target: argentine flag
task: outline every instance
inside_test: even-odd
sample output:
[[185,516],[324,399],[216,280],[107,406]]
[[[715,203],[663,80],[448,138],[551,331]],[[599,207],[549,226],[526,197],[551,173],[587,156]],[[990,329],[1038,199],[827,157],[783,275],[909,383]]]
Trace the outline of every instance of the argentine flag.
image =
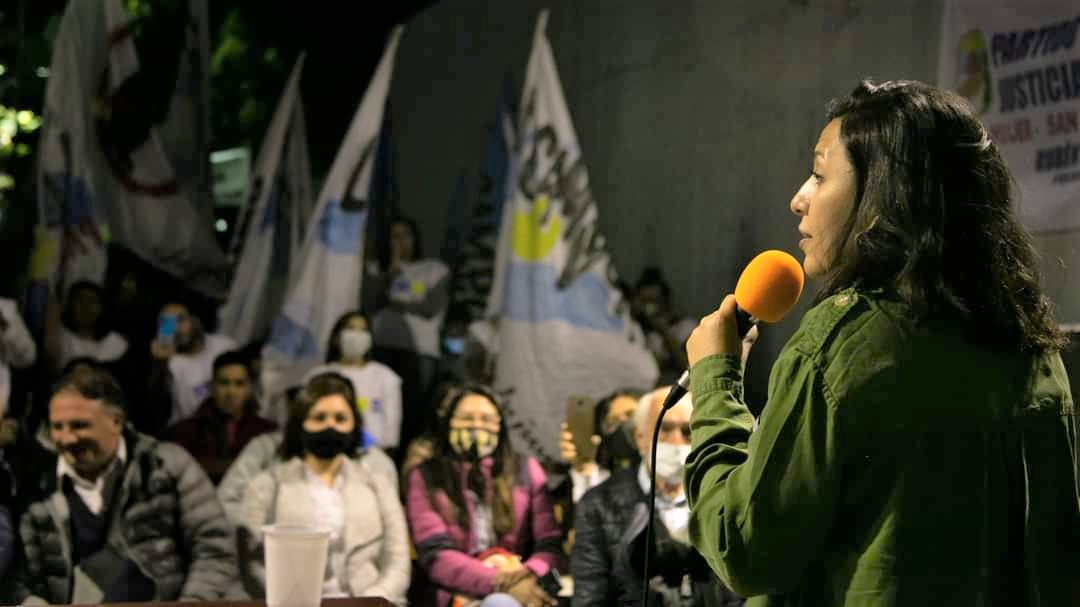
[[500,355],[496,369],[496,390],[510,393],[509,418],[517,445],[548,460],[557,459],[559,426],[565,420],[566,404],[571,396],[601,397],[621,387],[652,388],[659,374],[656,362],[645,346],[643,332],[629,315],[629,305],[614,284],[618,279],[597,226],[597,207],[545,31],[546,10],[538,21],[519,110],[518,133],[501,230],[496,273],[490,309],[498,311]]

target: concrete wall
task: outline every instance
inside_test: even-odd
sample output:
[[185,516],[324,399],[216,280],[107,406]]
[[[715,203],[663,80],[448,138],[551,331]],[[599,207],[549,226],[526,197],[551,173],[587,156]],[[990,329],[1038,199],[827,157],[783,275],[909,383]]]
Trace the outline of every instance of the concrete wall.
[[[460,170],[475,178],[483,162],[486,129],[507,73],[519,92],[537,12],[546,7],[551,10],[547,30],[579,137],[612,256],[623,277],[632,283],[645,265],[661,265],[673,286],[677,309],[695,318],[711,310],[732,287],[742,267],[758,250],[775,247],[797,253],[796,219],[788,209],[788,200],[809,171],[813,144],[822,126],[826,100],[849,91],[861,77],[934,80],[941,33],[942,0],[883,2],[864,0],[651,1],[577,0],[443,0],[411,21],[402,43],[390,96],[403,175],[402,206],[426,227],[425,248],[436,251],[442,236],[447,203]],[[751,367],[751,391],[761,394],[770,361],[793,330],[809,297],[788,320],[765,332]],[[1047,254],[1080,264],[1075,234],[1041,239]],[[1080,321],[1080,302],[1059,268],[1047,277],[1052,290]]]

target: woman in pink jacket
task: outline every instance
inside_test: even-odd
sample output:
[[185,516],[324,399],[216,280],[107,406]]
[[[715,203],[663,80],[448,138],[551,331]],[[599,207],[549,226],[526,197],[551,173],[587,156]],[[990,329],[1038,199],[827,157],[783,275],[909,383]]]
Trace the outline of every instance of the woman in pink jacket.
[[451,392],[439,413],[434,438],[434,456],[409,474],[406,501],[410,528],[420,564],[439,588],[438,606],[479,604],[483,607],[544,607],[555,603],[554,597],[543,590],[538,580],[564,560],[560,530],[555,521],[544,472],[536,460],[514,452],[498,400],[486,387],[468,386]]

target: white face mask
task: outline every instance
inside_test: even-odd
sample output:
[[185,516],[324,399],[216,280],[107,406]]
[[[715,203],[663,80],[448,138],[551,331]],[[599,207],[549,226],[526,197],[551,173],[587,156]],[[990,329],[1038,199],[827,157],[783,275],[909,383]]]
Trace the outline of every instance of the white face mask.
[[338,337],[343,358],[350,359],[359,359],[366,355],[370,349],[372,344],[372,336],[370,332],[365,330],[351,329],[343,329]]
[[657,478],[662,480],[669,484],[682,484],[683,478],[683,467],[691,449],[690,445],[678,445],[662,442],[658,442],[656,456],[656,472]]

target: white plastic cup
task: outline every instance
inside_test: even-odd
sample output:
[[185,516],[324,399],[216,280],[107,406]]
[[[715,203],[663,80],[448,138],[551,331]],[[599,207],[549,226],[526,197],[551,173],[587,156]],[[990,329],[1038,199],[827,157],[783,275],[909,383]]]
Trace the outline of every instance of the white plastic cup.
[[265,552],[266,600],[268,607],[320,607],[321,594],[328,553],[330,530],[320,526],[295,524],[275,524],[263,526]]

